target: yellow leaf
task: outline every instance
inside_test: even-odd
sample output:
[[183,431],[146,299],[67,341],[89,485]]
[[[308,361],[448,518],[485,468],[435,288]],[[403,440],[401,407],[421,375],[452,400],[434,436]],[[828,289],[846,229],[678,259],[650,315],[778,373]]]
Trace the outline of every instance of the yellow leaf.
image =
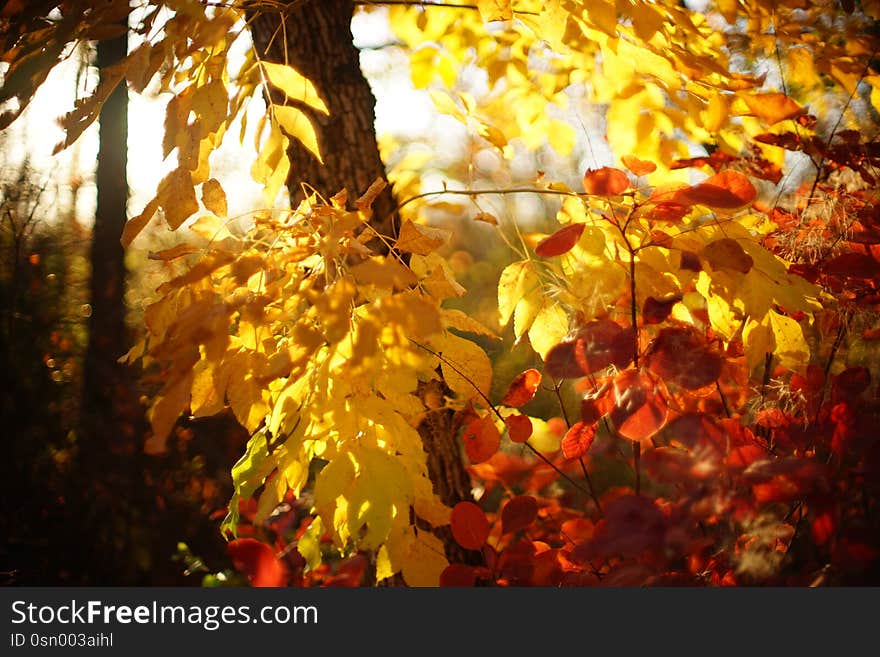
[[714,134],[724,125],[728,118],[730,109],[729,104],[725,96],[720,93],[715,93],[708,99],[708,104],[703,115],[703,127],[710,133]]
[[272,110],[275,119],[284,132],[298,140],[323,164],[323,159],[321,155],[315,128],[308,116],[300,110],[294,107],[288,106],[274,105]]
[[428,531],[419,531],[411,546],[410,551],[403,560],[402,575],[407,585],[413,587],[438,587],[440,582],[440,575],[449,564],[445,556],[445,551],[442,541]]
[[448,241],[451,233],[447,230],[418,224],[411,221],[405,221],[401,227],[396,246],[400,251],[422,255],[426,255],[434,251]]
[[769,93],[765,94],[747,94],[742,96],[743,100],[753,114],[764,121],[767,125],[772,125],[781,121],[796,117],[803,113],[804,109],[788,96],[781,93]]
[[532,289],[540,286],[540,280],[530,261],[526,260],[512,263],[503,270],[499,279],[498,290],[499,323],[502,327],[507,324],[521,298]]
[[307,570],[313,570],[322,564],[322,555],[321,540],[324,533],[324,529],[322,521],[320,517],[315,517],[305,532],[301,535],[296,544],[297,550],[305,560]]
[[382,256],[375,256],[351,268],[351,273],[359,284],[369,284],[384,289],[406,289],[417,282],[417,277],[411,270],[395,259]]
[[460,310],[456,309],[441,309],[441,317],[445,327],[455,329],[466,332],[498,339],[497,335],[478,321]]
[[164,390],[161,395],[155,399],[150,412],[150,421],[153,435],[148,440],[144,448],[147,453],[156,454],[164,452],[167,439],[177,420],[189,404],[193,372],[189,371]]
[[528,286],[522,297],[517,303],[513,313],[514,317],[514,335],[517,340],[530,329],[534,321],[538,314],[545,305],[546,297],[540,285]]
[[202,201],[206,208],[221,218],[226,218],[228,210],[226,194],[218,180],[213,178],[202,184]]
[[156,197],[165,214],[166,221],[172,230],[176,230],[186,219],[199,209],[192,178],[191,172],[183,167],[179,167],[167,175],[159,184]]
[[447,332],[441,339],[434,341],[435,349],[441,356],[441,369],[445,381],[455,393],[465,399],[470,399],[477,395],[478,391],[484,395],[488,395],[491,387],[492,377],[492,366],[488,357],[481,347],[470,341]]
[[269,413],[269,408],[263,398],[263,386],[249,373],[243,374],[240,369],[236,371],[230,371],[229,379],[227,387],[227,395],[229,403],[238,421],[250,432],[255,431],[263,420]]
[[802,328],[798,322],[793,319],[772,311],[769,314],[769,323],[775,340],[774,356],[779,359],[779,364],[786,368],[803,373],[810,361],[810,349],[806,342]]
[[782,315],[772,310],[759,320],[749,319],[743,331],[744,351],[749,371],[763,365],[766,353],[772,353],[776,363],[788,369],[803,373],[810,361],[810,350],[799,323],[793,319]]
[[407,472],[399,460],[379,448],[369,447],[355,443],[348,445],[327,464],[317,477],[314,490],[314,503],[316,509],[341,546],[353,539],[358,547],[374,550],[379,548],[388,538],[392,531],[395,519],[407,513],[413,499],[412,488]]
[[204,137],[211,133],[215,133],[226,120],[228,115],[228,104],[229,98],[227,89],[221,80],[215,79],[207,84],[197,88],[193,94],[191,107],[192,111],[196,113],[201,131],[200,137]]
[[616,3],[612,0],[591,0],[586,6],[586,10],[590,21],[597,29],[612,37],[617,37],[617,23],[618,25]]
[[477,5],[481,16],[484,22],[511,20],[513,17],[510,0],[477,0]]
[[329,114],[328,108],[317,92],[312,82],[303,76],[291,66],[263,61],[261,64],[270,83],[288,96],[288,98],[297,100],[325,114]]
[[221,411],[225,404],[225,394],[228,377],[227,368],[220,366],[213,367],[205,361],[200,361],[196,366],[193,380],[190,406],[192,415],[196,417],[204,417],[213,415]]
[[191,231],[200,237],[209,241],[221,241],[232,236],[225,223],[217,215],[204,215],[188,227]]
[[563,340],[569,329],[568,315],[559,304],[545,304],[537,314],[528,332],[529,339],[533,349],[543,359],[551,348]]
[[145,207],[141,214],[128,220],[124,226],[120,241],[123,247],[127,248],[137,236],[146,226],[158,210],[159,206],[159,202],[158,198],[153,198]]

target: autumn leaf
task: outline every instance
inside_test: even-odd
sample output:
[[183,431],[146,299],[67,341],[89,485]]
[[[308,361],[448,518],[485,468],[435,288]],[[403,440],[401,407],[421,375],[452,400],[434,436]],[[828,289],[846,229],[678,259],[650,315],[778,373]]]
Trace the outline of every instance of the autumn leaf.
[[538,508],[537,500],[533,497],[528,495],[520,495],[509,500],[504,506],[501,513],[502,525],[502,534],[513,533],[527,528],[534,522],[537,516]]
[[504,418],[510,440],[515,443],[526,443],[533,433],[533,425],[531,419],[527,416],[516,413],[508,416]]
[[453,537],[460,546],[469,550],[479,550],[484,544],[489,535],[490,525],[485,513],[479,506],[472,502],[463,501],[456,504],[452,511],[450,525]]
[[657,170],[657,165],[652,162],[643,160],[631,155],[623,155],[621,160],[628,170],[637,176],[643,176],[652,173]]
[[651,343],[647,355],[650,370],[659,377],[672,382],[686,389],[694,390],[715,382],[720,375],[722,366],[722,357],[708,348],[703,340],[690,328],[671,327],[662,329]]
[[260,64],[265,72],[269,82],[275,87],[281,91],[289,98],[303,103],[325,114],[329,114],[328,108],[317,92],[312,82],[303,76],[291,66],[263,60]]
[[396,245],[398,249],[404,252],[426,255],[436,250],[449,240],[451,234],[448,230],[417,224],[411,221],[407,221],[401,226]]
[[227,551],[236,569],[244,574],[253,587],[280,587],[286,584],[286,573],[283,563],[278,559],[270,546],[253,538],[242,538],[231,541],[227,544]]
[[165,215],[165,219],[172,230],[176,230],[183,222],[199,209],[192,178],[192,173],[183,167],[179,167],[165,176],[159,184],[156,198]]
[[617,432],[622,436],[631,440],[641,441],[646,440],[657,433],[665,424],[668,413],[667,403],[663,395],[659,392],[657,384],[652,377],[634,370],[627,370],[620,373],[613,381],[614,397],[615,404],[610,414],[610,418]]
[[541,375],[539,371],[535,369],[529,369],[516,376],[510,385],[501,402],[502,405],[518,408],[530,401],[534,396],[541,382]]
[[576,245],[585,228],[585,224],[581,223],[574,223],[566,226],[540,241],[535,248],[536,255],[543,257],[549,257],[558,256],[568,252]]
[[765,94],[745,94],[741,97],[752,113],[767,124],[772,125],[785,120],[795,118],[806,112],[805,108],[801,107],[790,97],[782,93],[767,93]]
[[510,0],[477,0],[477,6],[481,16],[485,22],[512,20],[513,16]]
[[721,238],[711,242],[704,247],[700,255],[714,270],[726,269],[743,273],[748,273],[754,264],[753,258],[746,253],[736,240],[729,238]]
[[649,296],[642,305],[642,322],[645,324],[657,324],[661,323],[667,319],[676,303],[682,300],[682,295],[674,295],[668,298],[659,299]]
[[730,170],[726,170],[712,176],[695,186],[681,190],[674,194],[673,202],[685,205],[704,205],[715,210],[735,210],[746,206],[756,199],[757,191],[744,174]]
[[490,417],[484,417],[473,421],[467,425],[462,436],[466,454],[471,463],[480,463],[487,460],[499,450],[501,439],[501,434]]
[[622,170],[610,167],[603,167],[596,170],[589,169],[585,173],[583,179],[584,190],[588,194],[599,196],[615,196],[620,194],[627,190],[630,186],[629,179],[626,174]]
[[583,422],[577,422],[567,431],[561,442],[561,446],[565,459],[577,459],[582,457],[589,449],[592,444],[595,437],[597,428],[596,424],[586,424]]
[[226,194],[221,185],[216,179],[212,178],[202,184],[202,201],[206,208],[218,217],[222,218],[226,218],[228,210]]

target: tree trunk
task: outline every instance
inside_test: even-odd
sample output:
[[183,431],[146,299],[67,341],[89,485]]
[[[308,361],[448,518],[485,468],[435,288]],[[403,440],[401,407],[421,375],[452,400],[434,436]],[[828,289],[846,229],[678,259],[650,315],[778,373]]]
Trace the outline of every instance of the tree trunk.
[[[299,183],[304,181],[328,198],[345,188],[350,202],[365,192],[375,179],[387,180],[375,137],[375,97],[360,68],[359,53],[353,44],[351,21],[354,11],[353,0],[297,0],[287,2],[283,15],[265,12],[252,17],[251,30],[257,53],[267,61],[289,64],[310,80],[329,109],[329,116],[318,113],[305,106],[298,107],[308,113],[316,127],[324,165],[294,139],[288,151],[292,167],[287,184],[293,206],[304,197]],[[427,454],[429,472],[435,491],[448,506],[471,498],[469,479],[452,426],[451,411],[434,411],[418,428]],[[381,234],[393,237],[396,233],[396,201],[389,185],[373,204],[373,228]],[[480,554],[462,550],[452,539],[446,527],[437,533],[445,542],[447,555],[451,560],[473,563]]]
[[[93,499],[86,523],[97,536],[93,544],[107,550],[110,545],[116,548],[114,555],[92,553],[84,556],[90,574],[97,582],[135,584],[136,565],[131,555],[133,544],[131,514],[140,485],[139,457],[141,437],[144,433],[144,417],[131,371],[117,361],[129,348],[126,321],[125,289],[126,281],[125,253],[119,239],[127,217],[127,130],[128,92],[123,81],[107,99],[99,116],[99,143],[96,172],[97,204],[91,242],[90,313],[88,324],[88,340],[84,363],[79,445],[83,482]],[[96,64],[101,73],[127,55],[127,34],[118,38],[98,43]],[[115,555],[120,555],[117,564],[113,562]]]

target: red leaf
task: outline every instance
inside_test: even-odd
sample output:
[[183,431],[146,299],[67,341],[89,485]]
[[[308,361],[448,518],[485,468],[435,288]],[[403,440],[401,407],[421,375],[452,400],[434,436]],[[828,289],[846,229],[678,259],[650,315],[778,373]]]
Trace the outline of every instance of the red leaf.
[[655,381],[649,376],[633,370],[626,370],[617,375],[613,381],[615,405],[611,412],[610,417],[618,433],[622,436],[631,440],[645,440],[656,434],[665,423],[668,413],[668,406],[662,395],[657,392]]
[[660,203],[653,207],[647,212],[646,217],[650,220],[659,222],[674,223],[680,222],[682,218],[690,212],[690,207],[686,205],[678,203],[664,202],[666,203]]
[[286,572],[283,564],[276,556],[274,551],[269,545],[252,538],[244,538],[231,541],[227,546],[227,551],[233,562],[234,567],[243,573],[254,587],[280,587],[285,585],[286,579]]
[[574,352],[575,359],[585,375],[605,368],[613,364],[620,368],[626,366],[632,358],[633,336],[631,330],[625,329],[615,322],[608,319],[604,319],[589,322],[580,328],[574,338],[575,347]]
[[625,172],[619,169],[610,167],[603,167],[596,170],[587,170],[584,175],[583,181],[584,189],[587,194],[602,196],[614,196],[620,194],[629,188],[629,180]]
[[679,268],[685,270],[693,271],[697,272],[702,271],[702,265],[696,253],[685,250],[680,251],[680,261]]
[[484,544],[490,532],[490,524],[484,512],[476,503],[464,501],[456,504],[452,511],[450,523],[453,537],[461,547],[471,550],[479,550]]
[[462,438],[466,453],[471,463],[479,463],[488,459],[499,450],[501,439],[501,435],[491,418],[487,416],[476,420],[467,425]]
[[580,458],[587,452],[594,440],[597,428],[596,424],[586,424],[582,422],[576,422],[567,432],[561,442],[561,447],[565,458],[570,459],[576,459]]
[[579,378],[585,376],[585,373],[575,359],[575,344],[572,340],[557,344],[548,351],[545,360],[545,370],[548,375],[556,379]]
[[541,382],[541,373],[535,369],[529,369],[516,376],[510,385],[501,403],[502,405],[519,408],[531,400],[534,396]]
[[833,258],[826,263],[824,269],[825,273],[858,278],[873,279],[880,278],[880,263],[869,255],[857,253],[846,253]]
[[533,433],[533,426],[529,417],[519,414],[513,414],[505,418],[504,421],[507,427],[509,436],[511,441],[517,443],[525,443]]
[[661,323],[668,318],[675,304],[682,300],[682,295],[675,295],[666,299],[657,299],[653,297],[648,297],[642,307],[642,320],[644,324],[656,324]]
[[655,171],[657,167],[655,163],[643,160],[631,155],[623,155],[621,160],[628,170],[637,176],[641,176],[649,174]]
[[710,208],[720,210],[733,210],[746,206],[756,198],[757,191],[745,175],[736,171],[726,170],[712,176],[696,186],[681,190],[675,194],[673,201],[686,205],[704,205]]
[[721,374],[722,358],[711,350],[697,333],[691,329],[682,327],[663,328],[652,343],[647,355],[649,370],[666,381],[671,381],[681,387],[687,389],[698,389],[714,382]]
[[603,418],[611,411],[614,406],[613,388],[610,385],[594,393],[586,395],[583,399],[581,405],[581,419],[584,424],[594,424]]
[[581,223],[573,223],[565,226],[549,236],[540,241],[535,248],[536,255],[543,257],[551,257],[561,255],[571,250],[578,241],[585,228],[585,224]]
[[871,379],[871,375],[869,370],[864,367],[850,367],[834,377],[832,392],[834,401],[845,400],[853,400],[870,387]]
[[502,510],[502,533],[512,533],[526,528],[532,524],[537,516],[538,507],[537,501],[533,496],[521,495],[513,498],[509,500]]
[[691,452],[699,452],[703,458],[721,458],[726,450],[727,437],[723,429],[716,424],[711,417],[703,413],[689,412],[679,416],[668,424],[666,430],[674,442],[681,444]]
[[439,585],[442,587],[472,587],[476,584],[477,572],[475,567],[460,563],[453,563],[448,565],[440,575]]

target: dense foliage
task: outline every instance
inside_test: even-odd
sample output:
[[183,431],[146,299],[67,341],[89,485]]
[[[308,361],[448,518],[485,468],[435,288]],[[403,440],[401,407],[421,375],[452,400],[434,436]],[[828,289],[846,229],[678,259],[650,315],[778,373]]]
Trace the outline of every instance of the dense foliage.
[[[328,110],[310,82],[292,68],[249,55],[233,69],[229,49],[248,29],[241,6],[178,0],[141,6],[131,29],[147,38],[64,119],[69,144],[84,130],[114,83],[142,91],[155,78],[168,98],[164,154],[178,160],[145,210],[130,220],[122,240],[129,245],[154,220],[190,234],[176,246],[151,254],[170,272],[144,314],[145,335],[125,358],[142,363],[154,385],[146,450],[161,454],[181,415],[206,418],[230,409],[251,438],[232,472],[234,492],[223,526],[235,564],[257,585],[359,585],[400,577],[408,585],[876,584],[880,453],[877,355],[880,251],[876,165],[878,12],[875,2],[727,1],[710,4],[597,0],[481,1],[469,7],[398,2],[387,8],[391,28],[409,53],[414,86],[428,90],[438,110],[464,123],[478,146],[506,162],[525,150],[573,157],[582,125],[570,120],[589,103],[603,106],[609,161],[584,154],[577,176],[556,180],[537,170],[500,187],[459,181],[441,189],[423,189],[413,163],[386,144],[400,215],[396,235],[376,234],[372,206],[384,183],[327,197],[313,192],[296,207],[273,206],[289,177],[288,144],[296,139],[317,156],[346,144],[319,144],[308,112]],[[2,13],[6,69],[0,100],[11,101],[10,123],[71,40],[108,38],[129,3],[5,3]],[[249,100],[266,91],[267,111],[255,133],[254,178],[265,186],[265,203],[243,232],[231,225],[222,181],[212,178],[210,156]],[[509,256],[497,283],[497,314],[488,321],[462,311],[461,224],[475,222],[506,245]],[[432,486],[419,425],[450,408],[475,489],[475,500],[445,506]],[[554,210],[537,231],[487,207],[486,198],[538,195]],[[499,384],[485,346],[491,343],[503,351],[528,343],[534,364]],[[437,529],[448,525],[455,542],[475,558],[453,563]],[[456,217],[441,227],[426,221],[438,208]]]

